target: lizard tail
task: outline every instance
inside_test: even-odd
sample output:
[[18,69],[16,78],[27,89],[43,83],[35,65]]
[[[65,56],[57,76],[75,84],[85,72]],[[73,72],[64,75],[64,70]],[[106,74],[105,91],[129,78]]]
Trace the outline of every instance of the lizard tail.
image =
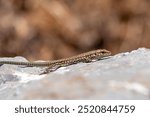
[[23,62],[9,61],[0,61],[0,66],[2,66],[4,64],[17,65],[22,65],[35,67],[33,66],[40,66],[38,67],[42,66],[40,67],[44,66],[42,67],[47,66],[48,66],[52,63],[50,62]]

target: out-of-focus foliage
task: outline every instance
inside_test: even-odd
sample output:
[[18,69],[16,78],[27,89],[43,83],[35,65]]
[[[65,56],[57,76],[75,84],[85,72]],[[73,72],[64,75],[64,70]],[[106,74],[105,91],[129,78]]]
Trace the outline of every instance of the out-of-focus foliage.
[[12,56],[21,55],[28,58],[32,60],[35,59],[55,59],[73,55],[81,52],[91,50],[97,48],[104,48],[108,49],[114,53],[131,50],[143,46],[150,47],[150,1],[148,0],[0,0],[0,56]]

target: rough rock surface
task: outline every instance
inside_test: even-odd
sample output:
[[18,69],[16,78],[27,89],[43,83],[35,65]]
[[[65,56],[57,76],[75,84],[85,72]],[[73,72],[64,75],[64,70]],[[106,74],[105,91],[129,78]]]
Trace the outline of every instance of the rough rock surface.
[[[37,75],[45,68],[31,67],[27,67],[11,65],[2,65],[0,68],[0,99],[150,99],[150,49],[140,48],[140,49],[125,53],[121,53],[110,57],[110,58],[97,61],[90,63],[81,63],[61,68],[57,70],[46,75]],[[26,61],[26,59],[22,57],[17,57],[13,58],[0,58],[0,61],[5,60],[22,61]]]

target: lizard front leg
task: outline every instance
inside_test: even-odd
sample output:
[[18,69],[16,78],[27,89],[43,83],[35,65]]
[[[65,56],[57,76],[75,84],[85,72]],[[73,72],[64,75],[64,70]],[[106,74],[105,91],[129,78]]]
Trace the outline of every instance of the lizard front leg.
[[92,59],[88,58],[85,58],[83,62],[83,63],[87,63],[92,62]]

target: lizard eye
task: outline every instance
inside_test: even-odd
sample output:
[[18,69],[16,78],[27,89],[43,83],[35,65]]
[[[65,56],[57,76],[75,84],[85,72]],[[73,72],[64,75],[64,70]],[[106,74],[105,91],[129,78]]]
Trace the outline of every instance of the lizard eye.
[[105,54],[104,50],[103,52],[100,53]]

